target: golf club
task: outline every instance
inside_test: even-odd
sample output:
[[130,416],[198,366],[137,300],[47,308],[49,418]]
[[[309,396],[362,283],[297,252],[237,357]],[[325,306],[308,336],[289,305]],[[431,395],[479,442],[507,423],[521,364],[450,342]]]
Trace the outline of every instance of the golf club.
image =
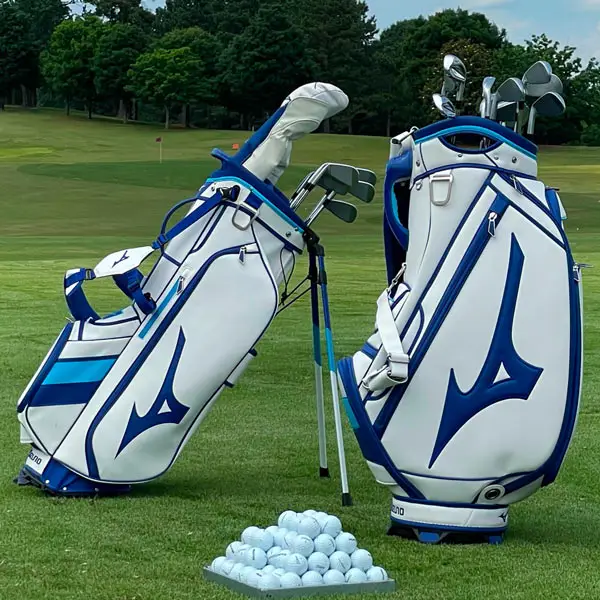
[[528,98],[538,98],[549,92],[555,92],[562,95],[564,90],[563,84],[560,78],[553,73],[549,82],[545,83],[528,83],[525,87],[525,93]]
[[451,118],[456,117],[456,110],[454,106],[450,100],[446,97],[436,93],[432,96],[434,103],[435,107],[443,116],[447,118]]
[[353,223],[356,219],[358,215],[358,210],[353,204],[340,200],[331,199],[324,206],[324,208],[331,212],[335,216],[339,219],[347,223]]
[[368,183],[375,186],[377,182],[377,175],[373,171],[366,169],[361,168],[357,168],[359,175],[359,181],[361,182]]
[[306,198],[319,183],[323,177],[327,180],[328,185],[327,189],[335,189],[336,193],[343,195],[347,194],[353,186],[357,185],[359,175],[358,171],[352,166],[335,163],[325,163],[304,179],[301,185],[291,198],[290,205],[292,209],[296,210]]
[[548,92],[536,100],[531,106],[527,131],[528,135],[533,135],[535,128],[535,123],[537,115],[553,117],[559,116],[564,113],[566,106],[564,99],[560,95],[555,92]]
[[537,61],[525,72],[522,79],[525,86],[529,84],[546,84],[551,81],[552,71],[551,65],[545,61]]
[[517,120],[518,116],[518,103],[515,101],[500,101],[497,106],[496,117],[497,122],[509,122],[513,123]]
[[492,89],[496,80],[494,76],[489,76],[484,78],[482,85],[482,94],[484,101],[484,118],[491,118],[492,102],[493,104],[492,93]]
[[443,67],[444,65],[444,82],[442,90],[442,97],[456,92],[455,100],[460,103],[464,98],[465,89],[467,77],[467,71],[465,65],[457,56],[449,54],[444,57]]

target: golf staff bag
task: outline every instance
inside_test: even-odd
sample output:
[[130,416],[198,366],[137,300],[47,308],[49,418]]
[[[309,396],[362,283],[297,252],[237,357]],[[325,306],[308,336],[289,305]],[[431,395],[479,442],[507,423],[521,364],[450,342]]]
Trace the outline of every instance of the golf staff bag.
[[[390,533],[412,536],[432,544],[454,532],[456,538],[500,542],[507,525],[508,507],[554,481],[574,433],[580,399],[582,364],[581,266],[575,263],[561,222],[566,216],[557,193],[537,179],[536,145],[491,120],[459,116],[395,138],[385,181],[384,238],[389,285],[377,300],[376,328],[360,352],[340,361],[339,372],[347,413],[363,453],[376,480],[393,492]],[[455,145],[455,137],[479,138],[469,149]]]
[[[181,202],[167,213],[159,235],[150,246],[119,251],[106,257],[93,269],[80,268],[67,271],[64,282],[66,300],[74,320],[66,325],[19,400],[18,411],[22,442],[33,446],[19,478],[21,483],[32,483],[56,494],[71,495],[127,492],[132,484],[151,480],[168,471],[223,390],[233,386],[256,354],[255,347],[274,317],[279,303],[279,284],[289,277],[296,256],[303,251],[305,225],[275,185],[290,159],[292,141],[314,131],[322,121],[347,107],[348,99],[342,91],[328,84],[312,83],[297,89],[263,127],[253,135],[233,158],[215,149],[212,154],[222,163],[193,198]],[[83,283],[110,275],[132,303],[119,312],[102,317],[95,313],[84,296]],[[155,251],[161,254],[149,274],[144,277],[137,266]],[[186,204],[192,208],[170,229],[167,225],[175,211]]]

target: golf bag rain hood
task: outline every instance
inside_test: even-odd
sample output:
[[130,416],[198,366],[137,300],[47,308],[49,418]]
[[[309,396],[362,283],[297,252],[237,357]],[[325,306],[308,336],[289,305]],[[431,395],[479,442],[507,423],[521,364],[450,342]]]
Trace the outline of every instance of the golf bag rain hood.
[[[507,525],[508,507],[554,481],[569,446],[576,422],[580,398],[582,363],[581,265],[574,262],[562,222],[566,216],[557,193],[537,179],[537,149],[532,143],[495,122],[474,117],[459,117],[437,123],[397,139],[386,173],[384,235],[389,284],[377,301],[376,328],[360,352],[340,361],[339,372],[347,413],[363,453],[376,480],[392,491],[391,533],[418,537],[422,541],[435,543],[452,533],[498,543]],[[484,136],[490,142],[479,149],[455,147],[454,136],[464,134]]]
[[[119,251],[106,257],[93,269],[68,270],[64,282],[66,299],[74,320],[66,325],[19,400],[18,411],[22,442],[33,446],[20,477],[21,483],[32,482],[60,495],[127,491],[131,484],[152,480],[169,469],[224,388],[232,387],[256,354],[254,348],[274,318],[279,302],[278,285],[289,276],[296,256],[304,250],[304,223],[291,209],[288,200],[274,185],[290,160],[292,141],[314,131],[322,121],[345,109],[349,101],[343,92],[330,84],[312,83],[297,89],[233,158],[217,150],[212,153],[222,163],[193,198],[179,203],[166,215],[160,234],[150,246]],[[123,310],[101,318],[94,312],[83,294],[83,282],[108,275],[133,302]],[[156,250],[161,254],[149,274],[143,277],[137,266]],[[170,229],[166,226],[174,212],[185,204],[192,205],[186,215]]]

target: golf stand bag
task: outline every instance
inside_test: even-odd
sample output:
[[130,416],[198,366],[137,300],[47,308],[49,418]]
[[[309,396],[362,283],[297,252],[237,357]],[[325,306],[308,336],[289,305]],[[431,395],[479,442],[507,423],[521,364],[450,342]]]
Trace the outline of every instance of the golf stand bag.
[[[459,540],[484,540],[498,544],[507,526],[508,507],[554,481],[570,444],[577,417],[581,391],[582,351],[581,265],[575,264],[561,221],[566,217],[558,195],[537,179],[537,148],[530,141],[491,120],[458,116],[401,136],[393,141],[394,152],[387,166],[385,189],[384,236],[389,285],[377,299],[376,329],[359,352],[339,362],[339,373],[346,409],[361,449],[376,480],[393,493],[390,533],[417,537],[421,542],[435,543],[452,534]],[[459,137],[486,138],[488,143],[459,147],[454,140]]]
[[[33,483],[55,494],[70,495],[127,492],[132,484],[154,480],[169,469],[223,390],[233,386],[256,354],[255,347],[274,318],[279,302],[279,284],[289,277],[296,256],[304,251],[306,226],[275,185],[290,159],[292,142],[317,129],[321,122],[344,109],[349,101],[342,91],[328,84],[316,83],[301,87],[288,97],[279,110],[253,135],[233,158],[216,151],[212,153],[222,163],[193,198],[181,202],[167,213],[159,235],[150,246],[119,251],[106,257],[93,269],[78,268],[67,272],[64,282],[66,300],[73,318],[63,329],[17,403],[22,442],[32,447],[19,479],[22,484]],[[102,317],[95,313],[83,294],[83,282],[110,276],[132,302],[121,311]],[[154,252],[161,254],[147,277],[137,267]],[[192,204],[186,216],[170,228],[166,227],[176,209]]]

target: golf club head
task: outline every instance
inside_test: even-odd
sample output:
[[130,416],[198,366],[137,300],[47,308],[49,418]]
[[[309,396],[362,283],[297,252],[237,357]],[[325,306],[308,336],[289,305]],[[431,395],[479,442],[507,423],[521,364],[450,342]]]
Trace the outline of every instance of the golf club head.
[[537,61],[525,72],[522,79],[526,87],[529,84],[546,84],[551,81],[552,71],[551,65],[546,61]]
[[450,100],[446,97],[439,94],[433,94],[432,98],[433,98],[435,108],[446,118],[452,118],[456,116],[456,110],[454,106]]
[[526,94],[525,87],[522,81],[515,77],[511,77],[502,83],[498,88],[496,93],[499,97],[500,101],[507,102],[524,102]]
[[564,90],[563,84],[560,78],[556,75],[552,74],[549,82],[538,84],[528,83],[525,87],[525,93],[528,98],[538,98],[549,92],[555,92],[562,95]]
[[356,185],[350,190],[350,194],[359,200],[365,203],[369,203],[373,201],[375,194],[375,189],[374,185],[368,182],[364,181],[359,181],[357,185]]
[[356,220],[358,213],[357,207],[345,201],[332,199],[324,204],[324,208],[326,209],[339,219],[347,223],[351,223]]
[[510,102],[500,101],[498,104],[496,114],[496,120],[499,122],[507,122],[511,123],[511,129],[514,125],[514,123],[517,119],[518,111],[518,103],[515,101]]
[[377,175],[373,171],[366,169],[361,168],[357,168],[359,175],[359,181],[361,182],[368,183],[375,186],[377,182]]
[[331,163],[323,174],[318,180],[317,185],[322,188],[329,191],[333,191],[338,195],[347,195],[353,187],[359,182],[359,174],[357,169],[349,165]]
[[456,55],[449,54],[444,57],[444,86],[442,90],[442,96],[447,96],[448,93],[456,93],[455,98],[458,102],[463,101],[467,75],[467,70],[465,65]]
[[489,76],[484,78],[482,85],[482,95],[485,102],[485,117],[490,119],[492,108],[492,89],[496,80],[494,76]]
[[535,127],[535,121],[538,115],[550,117],[557,117],[564,113],[566,106],[564,99],[560,95],[555,92],[548,92],[536,100],[531,106],[527,132],[530,136],[534,133]]

